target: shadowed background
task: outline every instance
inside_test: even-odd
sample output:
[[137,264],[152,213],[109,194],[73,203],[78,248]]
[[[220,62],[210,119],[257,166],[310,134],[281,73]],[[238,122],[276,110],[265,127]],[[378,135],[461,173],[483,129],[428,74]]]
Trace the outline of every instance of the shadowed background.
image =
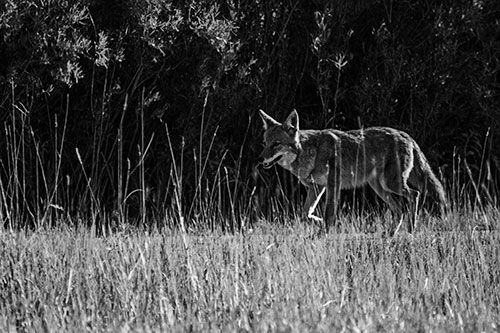
[[[262,145],[262,125],[256,111],[261,108],[277,119],[283,119],[293,107],[299,111],[302,129],[332,127],[345,130],[380,125],[403,129],[416,139],[436,172],[442,176],[454,204],[498,205],[500,98],[499,94],[500,44],[500,2],[495,0],[473,1],[159,1],[25,0],[4,2],[0,7],[0,186],[0,217],[6,226],[30,226],[57,222],[111,227],[120,223],[174,225],[185,217],[189,225],[212,223],[204,217],[227,217],[220,227],[231,230],[241,227],[250,216],[271,215],[279,208],[293,213],[305,192],[289,175],[280,170],[265,172],[254,167]],[[373,196],[368,192],[357,197]]]

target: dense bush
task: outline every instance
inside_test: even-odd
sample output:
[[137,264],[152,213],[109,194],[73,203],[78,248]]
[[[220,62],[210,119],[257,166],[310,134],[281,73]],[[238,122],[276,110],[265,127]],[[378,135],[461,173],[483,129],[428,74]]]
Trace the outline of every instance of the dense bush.
[[294,107],[300,112],[302,127],[352,129],[360,126],[385,125],[406,130],[416,138],[436,169],[439,165],[455,196],[469,191],[492,204],[497,202],[495,181],[500,168],[499,133],[500,3],[494,0],[472,1],[309,1],[276,2],[266,1],[118,1],[10,0],[0,5],[0,120],[3,126],[0,136],[1,180],[0,216],[4,222],[28,223],[52,221],[54,216],[91,217],[95,223],[107,216],[144,216],[179,208],[196,224],[197,216],[213,210],[238,216],[250,212],[248,205],[256,198],[261,201],[276,190],[272,179],[253,167],[261,145],[261,124],[255,113],[261,107],[281,120]]

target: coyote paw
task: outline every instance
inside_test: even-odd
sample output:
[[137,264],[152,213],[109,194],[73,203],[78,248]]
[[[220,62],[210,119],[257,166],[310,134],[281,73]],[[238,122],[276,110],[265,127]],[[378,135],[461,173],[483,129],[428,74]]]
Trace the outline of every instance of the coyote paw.
[[310,214],[307,215],[307,218],[311,219],[316,222],[323,222],[323,219],[320,217],[314,215],[310,213]]

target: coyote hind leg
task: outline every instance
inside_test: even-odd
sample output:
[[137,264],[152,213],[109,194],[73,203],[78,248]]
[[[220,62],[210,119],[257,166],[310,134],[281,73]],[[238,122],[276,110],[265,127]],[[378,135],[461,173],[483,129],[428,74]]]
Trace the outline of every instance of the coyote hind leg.
[[[391,234],[397,233],[404,219],[403,212],[406,210],[410,213],[410,217],[408,223],[408,231],[412,233],[416,226],[418,201],[421,192],[411,189],[401,177],[399,182],[394,182],[390,184],[383,177],[379,177],[368,182],[370,186],[376,193],[389,207],[396,217],[397,225],[391,225]],[[406,209],[403,206],[407,206]]]
[[388,205],[394,216],[397,222],[397,226],[393,221],[389,228],[389,234],[392,235],[397,232],[400,227],[402,219],[402,210],[399,199],[392,191],[387,191],[380,183],[379,179],[374,179],[369,181],[369,185],[382,200]]

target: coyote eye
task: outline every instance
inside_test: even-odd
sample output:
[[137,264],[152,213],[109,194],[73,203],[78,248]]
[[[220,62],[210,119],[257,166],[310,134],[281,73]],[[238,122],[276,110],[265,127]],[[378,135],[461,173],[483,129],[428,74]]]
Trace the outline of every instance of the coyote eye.
[[269,148],[273,149],[277,148],[280,144],[281,143],[275,142],[271,145],[271,147]]

